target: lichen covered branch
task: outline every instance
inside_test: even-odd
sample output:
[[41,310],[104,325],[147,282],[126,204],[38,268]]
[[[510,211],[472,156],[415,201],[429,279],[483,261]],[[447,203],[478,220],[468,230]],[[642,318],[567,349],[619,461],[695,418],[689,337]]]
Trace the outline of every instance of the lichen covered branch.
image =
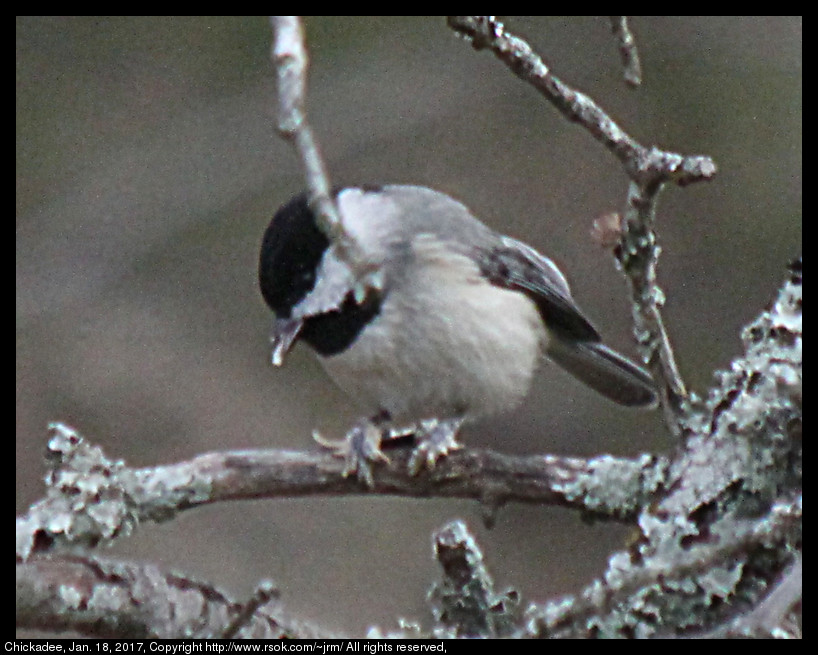
[[279,608],[255,606],[251,615],[247,615],[245,608],[213,585],[149,564],[142,564],[85,556],[59,556],[55,557],[37,557],[16,564],[16,624],[18,628],[53,631],[66,630],[97,638],[215,638],[224,636],[225,629],[233,625],[237,615],[243,619],[233,635],[238,638],[275,639],[317,636],[317,630],[283,616]]
[[464,450],[453,453],[432,469],[413,476],[407,469],[411,448],[389,448],[390,465],[376,468],[372,490],[344,474],[344,462],[326,451],[304,452],[269,450],[206,453],[182,463],[132,470],[121,461],[111,461],[100,448],[85,441],[76,431],[60,423],[53,425],[48,457],[53,468],[47,477],[49,486],[46,497],[34,504],[25,515],[17,518],[17,556],[22,559],[38,554],[94,546],[131,533],[143,521],[167,521],[181,511],[218,502],[264,498],[375,493],[415,497],[439,496],[477,499],[493,508],[510,501],[557,505],[576,508],[597,516],[630,521],[663,481],[668,466],[664,460],[646,454],[632,459],[603,456],[589,459],[549,456],[514,457],[488,451]]

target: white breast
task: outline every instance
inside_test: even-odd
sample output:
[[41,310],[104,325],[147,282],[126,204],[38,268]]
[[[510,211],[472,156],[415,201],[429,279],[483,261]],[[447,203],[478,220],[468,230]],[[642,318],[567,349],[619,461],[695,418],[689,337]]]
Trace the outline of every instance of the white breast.
[[447,251],[432,235],[420,234],[412,242],[412,261],[400,289],[387,294],[378,317],[366,327],[353,345],[341,354],[321,359],[327,371],[340,387],[358,401],[370,416],[386,409],[397,422],[464,415],[470,417],[488,414],[512,408],[522,400],[527,392],[546,340],[546,332],[534,303],[522,294],[490,285],[480,274],[475,263],[467,257]]

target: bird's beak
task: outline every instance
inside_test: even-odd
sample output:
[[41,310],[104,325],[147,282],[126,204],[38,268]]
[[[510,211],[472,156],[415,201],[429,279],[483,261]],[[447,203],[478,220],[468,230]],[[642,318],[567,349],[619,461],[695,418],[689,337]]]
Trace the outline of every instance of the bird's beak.
[[284,358],[294,344],[302,327],[303,323],[301,319],[289,319],[276,319],[274,325],[271,340],[273,347],[271,361],[274,366],[282,366]]

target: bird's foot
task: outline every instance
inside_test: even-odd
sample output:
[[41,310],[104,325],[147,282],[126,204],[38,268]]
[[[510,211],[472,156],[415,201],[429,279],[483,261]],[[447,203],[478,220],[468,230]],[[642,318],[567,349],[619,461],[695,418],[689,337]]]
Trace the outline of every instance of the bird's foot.
[[424,468],[432,470],[438,460],[453,451],[462,448],[462,444],[456,441],[456,437],[464,421],[463,417],[452,419],[428,419],[420,422],[415,433],[416,444],[409,461],[409,470],[412,475],[418,475]]
[[380,461],[388,464],[389,460],[380,447],[383,434],[382,429],[370,420],[359,422],[348,432],[345,438],[337,440],[327,440],[316,431],[313,432],[313,439],[323,447],[332,451],[334,456],[345,459],[345,464],[342,476],[347,477],[353,474],[369,488],[374,488],[374,479],[372,469],[372,464]]

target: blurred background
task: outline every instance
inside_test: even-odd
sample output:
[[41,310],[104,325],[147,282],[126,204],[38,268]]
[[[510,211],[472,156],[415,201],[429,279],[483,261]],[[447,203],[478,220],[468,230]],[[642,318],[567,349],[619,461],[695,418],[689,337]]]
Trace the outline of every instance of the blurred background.
[[[275,133],[275,77],[269,58],[271,35],[267,18],[17,18],[16,279],[16,497],[18,514],[42,495],[47,422],[63,420],[114,457],[139,467],[168,463],[213,450],[257,448],[312,449],[311,430],[339,438],[359,415],[305,349],[297,348],[282,370],[269,365],[270,315],[256,287],[259,240],[275,208],[304,187],[298,160]],[[770,301],[784,276],[785,264],[801,251],[802,141],[802,23],[800,18],[632,18],[645,79],[638,91],[627,88],[607,18],[506,18],[507,29],[528,39],[561,79],[590,95],[643,144],[713,157],[720,170],[714,182],[666,190],[659,205],[660,282],[667,295],[666,320],[683,376],[700,393],[740,350],[739,331]],[[588,237],[593,217],[622,208],[628,181],[611,154],[486,52],[477,52],[450,31],[441,17],[316,17],[305,20],[312,59],[308,110],[335,184],[408,183],[433,186],[462,200],[488,224],[547,253],[563,268],[580,303],[612,346],[634,355],[625,283],[607,254]],[[154,563],[214,582],[241,599],[264,577],[276,580],[289,611],[325,628],[361,635],[368,625],[395,626],[397,616],[427,621],[424,594],[439,574],[431,555],[430,532],[459,517],[476,532],[498,585],[520,589],[526,603],[575,591],[605,570],[606,556],[623,545],[629,528],[605,523],[586,524],[570,510],[512,505],[502,508],[492,529],[485,529],[477,502],[364,497],[247,501],[192,510],[166,525],[148,524],[104,554]],[[515,453],[632,455],[673,449],[658,413],[631,412],[608,403],[554,367],[545,365],[522,409],[469,427],[462,437],[468,445]]]

